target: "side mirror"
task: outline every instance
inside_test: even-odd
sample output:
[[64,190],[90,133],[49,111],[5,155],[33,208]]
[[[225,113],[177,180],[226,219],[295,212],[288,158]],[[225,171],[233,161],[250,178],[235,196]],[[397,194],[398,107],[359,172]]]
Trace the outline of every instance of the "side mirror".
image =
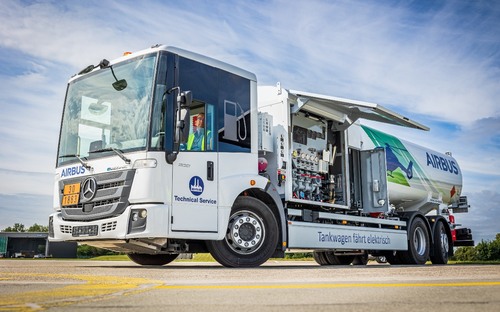
[[179,101],[180,113],[179,119],[182,124],[180,136],[179,140],[181,141],[178,143],[183,143],[187,142],[188,137],[189,133],[189,125],[190,107],[192,103],[192,92],[190,91],[184,91],[186,92],[181,92]]
[[192,95],[191,91],[186,91],[180,93],[177,97],[177,118],[176,123],[175,138],[174,143],[180,144],[186,142],[188,137],[189,131],[189,116],[190,108],[192,101]]
[[179,93],[177,97],[176,106],[176,114],[174,140],[174,148],[173,152],[167,155],[167,161],[170,165],[176,160],[178,152],[179,152],[181,143],[183,143],[187,141],[189,133],[189,122],[190,108],[192,101],[192,92],[190,91],[181,92],[179,87],[175,87],[170,90],[177,89]]
[[186,92],[181,92],[177,100],[179,104],[180,102],[180,107],[190,107],[192,103],[192,92],[190,91],[184,91]]
[[181,108],[180,113],[180,125],[181,123],[179,138],[179,144],[187,142],[187,141],[189,134],[189,120],[190,112],[189,108]]

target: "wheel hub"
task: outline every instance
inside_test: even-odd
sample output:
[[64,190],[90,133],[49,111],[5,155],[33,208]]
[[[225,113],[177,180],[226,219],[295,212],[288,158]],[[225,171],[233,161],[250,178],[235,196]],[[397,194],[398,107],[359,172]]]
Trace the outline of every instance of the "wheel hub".
[[250,241],[251,240],[255,237],[256,233],[256,231],[255,227],[247,223],[245,223],[241,225],[239,229],[239,234],[240,238],[246,241]]
[[252,212],[248,211],[241,211],[231,217],[230,222],[229,231],[226,237],[230,247],[235,251],[241,254],[249,254],[254,252],[259,248],[263,241],[264,237],[264,229],[262,220]]
[[444,233],[444,229],[442,229],[440,234],[441,244],[443,248],[443,254],[447,254],[449,251],[449,247],[448,238],[445,232]]
[[415,230],[414,239],[414,245],[417,253],[422,256],[423,254],[424,256],[427,246],[425,238],[424,230],[422,228],[418,228]]

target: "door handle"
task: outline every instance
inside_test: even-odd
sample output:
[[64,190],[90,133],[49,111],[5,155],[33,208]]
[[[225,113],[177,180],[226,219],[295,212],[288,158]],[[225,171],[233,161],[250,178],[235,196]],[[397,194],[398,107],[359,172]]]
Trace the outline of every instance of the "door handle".
[[214,179],[214,162],[212,161],[207,161],[207,180],[209,181],[213,181]]

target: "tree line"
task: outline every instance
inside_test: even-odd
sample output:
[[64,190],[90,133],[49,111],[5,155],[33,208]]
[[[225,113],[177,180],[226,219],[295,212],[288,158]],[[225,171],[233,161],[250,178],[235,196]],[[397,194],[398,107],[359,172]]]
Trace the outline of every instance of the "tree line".
[[454,259],[458,261],[500,261],[500,233],[497,233],[495,240],[491,241],[486,241],[482,240],[477,246],[471,247],[462,247],[458,248],[455,252]]
[[[90,258],[104,255],[108,255],[117,254],[117,253],[107,250],[85,245],[78,244],[77,251],[77,258]],[[10,226],[3,229],[2,232],[41,232],[48,233],[48,226],[40,225],[36,223],[29,227],[25,227],[25,225],[20,223],[16,223],[12,226]]]
[[31,226],[27,229],[24,224],[19,223],[15,223],[12,227],[10,226],[2,230],[2,232],[48,232],[48,226],[39,225],[36,223]]

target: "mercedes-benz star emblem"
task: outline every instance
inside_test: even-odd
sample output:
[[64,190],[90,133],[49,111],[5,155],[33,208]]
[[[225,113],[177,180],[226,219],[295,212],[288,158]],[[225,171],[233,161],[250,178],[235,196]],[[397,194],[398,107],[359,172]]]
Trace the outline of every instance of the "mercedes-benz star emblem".
[[83,182],[82,191],[82,196],[85,201],[89,201],[93,199],[97,190],[97,184],[95,178],[91,177],[92,178],[88,178]]

